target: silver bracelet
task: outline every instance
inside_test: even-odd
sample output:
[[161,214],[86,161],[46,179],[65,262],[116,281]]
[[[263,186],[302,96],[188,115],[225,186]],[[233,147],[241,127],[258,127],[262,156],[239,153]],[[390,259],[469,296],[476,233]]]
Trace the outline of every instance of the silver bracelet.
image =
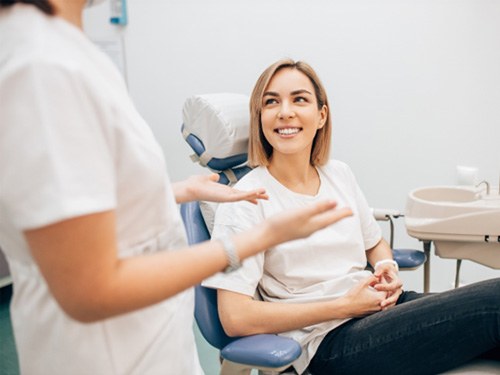
[[222,244],[225,254],[228,261],[228,266],[224,270],[225,273],[229,273],[234,271],[241,267],[241,262],[237,252],[236,248],[232,239],[228,236],[224,236],[219,239]]
[[375,271],[380,265],[388,263],[393,264],[398,272],[399,272],[399,267],[397,262],[392,259],[382,259],[384,260],[379,260],[379,261],[375,263],[374,268]]

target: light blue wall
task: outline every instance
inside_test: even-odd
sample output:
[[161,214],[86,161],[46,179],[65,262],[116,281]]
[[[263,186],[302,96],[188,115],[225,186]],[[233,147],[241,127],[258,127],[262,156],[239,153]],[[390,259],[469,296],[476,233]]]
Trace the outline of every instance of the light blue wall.
[[[333,126],[333,156],[350,164],[372,206],[404,210],[407,193],[418,186],[456,183],[455,165],[476,166],[479,170],[479,177],[497,184],[500,166],[500,2],[492,0],[310,0],[129,0],[130,25],[121,32],[106,24],[107,5],[88,11],[85,28],[93,37],[122,35],[125,42],[128,81],[131,93],[139,109],[153,129],[165,151],[171,176],[175,180],[201,170],[188,159],[189,150],[180,136],[181,110],[185,98],[194,94],[228,91],[248,94],[261,71],[277,59],[285,56],[308,61],[314,66],[328,90],[332,104]],[[453,279],[454,261],[432,258],[432,290],[448,289]],[[464,283],[499,275],[497,271],[466,262],[461,273]],[[409,288],[421,289],[422,272],[418,271],[402,274]],[[407,237],[402,222],[398,226],[398,237],[403,245],[421,247],[417,241]]]

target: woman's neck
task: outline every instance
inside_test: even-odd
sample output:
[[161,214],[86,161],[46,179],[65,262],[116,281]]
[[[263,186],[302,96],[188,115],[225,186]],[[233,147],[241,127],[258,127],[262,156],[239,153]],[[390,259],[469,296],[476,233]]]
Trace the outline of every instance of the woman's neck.
[[54,6],[56,10],[56,15],[64,19],[80,29],[83,29],[82,22],[82,18],[83,10],[86,4],[86,0],[70,0],[72,1],[64,0],[51,0],[51,2]]
[[309,160],[302,157],[294,157],[289,155],[273,154],[270,161],[268,168],[269,173],[283,185],[293,192],[308,195],[316,195],[320,186],[320,180],[319,175],[315,167],[311,165]]

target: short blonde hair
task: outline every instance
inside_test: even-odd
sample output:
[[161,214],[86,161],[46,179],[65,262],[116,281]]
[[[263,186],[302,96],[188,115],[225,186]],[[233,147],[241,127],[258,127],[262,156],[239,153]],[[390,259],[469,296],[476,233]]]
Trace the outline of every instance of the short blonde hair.
[[250,127],[248,159],[250,167],[263,166],[268,166],[270,157],[272,156],[273,148],[266,139],[262,131],[261,114],[263,103],[263,95],[269,83],[276,73],[282,69],[287,68],[295,69],[306,75],[310,80],[314,88],[317,104],[320,111],[325,105],[327,109],[327,116],[326,121],[323,127],[318,129],[313,142],[310,160],[311,165],[316,166],[320,166],[326,164],[329,158],[331,139],[331,125],[330,112],[326,92],[318,76],[309,64],[301,61],[295,61],[291,59],[282,59],[268,67],[261,75],[257,81],[251,95],[250,102]]

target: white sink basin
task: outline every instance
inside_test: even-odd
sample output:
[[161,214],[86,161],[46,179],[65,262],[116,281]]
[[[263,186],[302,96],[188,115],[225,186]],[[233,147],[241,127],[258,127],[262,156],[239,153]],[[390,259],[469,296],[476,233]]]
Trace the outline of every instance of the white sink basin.
[[436,187],[429,187],[417,189],[409,194],[413,194],[414,198],[421,201],[434,202],[448,202],[453,203],[470,202],[475,201],[479,199],[479,194],[474,190],[465,188],[442,186],[438,186]]
[[494,268],[500,268],[500,197],[496,188],[491,189],[496,193],[487,195],[479,190],[472,188],[448,186],[436,186],[419,188],[411,191],[408,197],[405,215],[405,223],[410,236],[423,240],[431,240],[435,243],[436,254],[444,258],[469,259]]

